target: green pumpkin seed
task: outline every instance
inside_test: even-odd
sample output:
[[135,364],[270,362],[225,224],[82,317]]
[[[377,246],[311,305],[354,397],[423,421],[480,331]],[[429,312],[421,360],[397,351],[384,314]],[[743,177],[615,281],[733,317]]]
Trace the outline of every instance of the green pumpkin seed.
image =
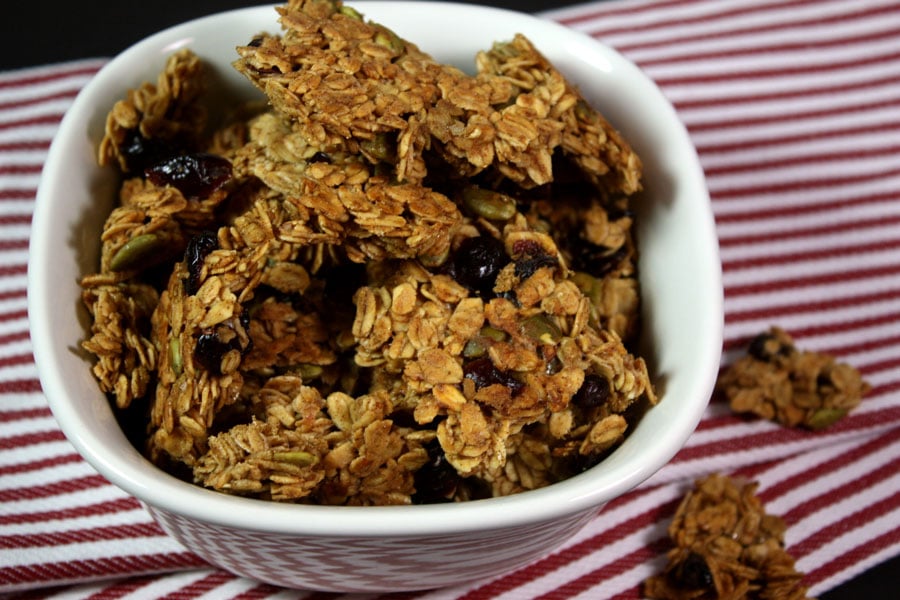
[[516,201],[511,197],[501,193],[476,187],[469,187],[464,190],[462,196],[463,204],[471,211],[477,215],[489,220],[506,220],[512,218],[516,212]]
[[386,133],[379,133],[369,140],[364,140],[360,142],[360,147],[365,154],[377,161],[392,163],[397,161],[396,144]]
[[136,236],[128,241],[115,253],[110,262],[110,270],[115,271],[122,271],[144,266],[151,266],[165,256],[165,240],[155,234],[149,233]]
[[339,13],[356,20],[361,21],[363,20],[362,15],[358,11],[353,8],[349,6],[344,5],[339,8]]
[[541,343],[554,345],[562,339],[562,333],[558,326],[547,315],[535,315],[525,320],[522,324],[522,331],[528,337],[536,341]]
[[169,351],[169,360],[170,366],[175,375],[177,376],[181,374],[183,370],[183,358],[180,341],[177,337],[172,337],[169,341],[168,347]]
[[831,426],[848,414],[846,409],[836,408],[820,408],[814,412],[807,422],[807,426],[811,429],[816,430],[821,430]]
[[389,49],[398,55],[403,52],[405,48],[405,44],[396,34],[389,30],[379,30],[376,34],[374,39],[375,43]]
[[323,372],[323,368],[321,366],[312,364],[300,364],[297,368],[298,373],[303,381],[306,382],[317,378],[321,376]]

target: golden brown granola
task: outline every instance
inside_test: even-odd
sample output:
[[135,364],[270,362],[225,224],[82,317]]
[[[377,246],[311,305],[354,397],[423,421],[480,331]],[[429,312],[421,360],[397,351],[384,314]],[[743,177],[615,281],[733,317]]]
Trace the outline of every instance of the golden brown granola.
[[775,326],[753,338],[745,356],[741,357],[722,374],[717,384],[735,412],[752,414],[791,427],[800,426],[815,430],[827,428],[841,419],[859,404],[869,387],[855,368],[848,364],[837,362],[832,355],[797,349],[790,334]]
[[668,562],[664,573],[650,577],[644,582],[644,594],[649,598],[664,600],[740,600],[745,599],[806,600],[807,588],[802,584],[803,574],[796,571],[793,558],[784,548],[785,524],[781,518],[767,513],[756,494],[758,483],[742,481],[718,473],[696,480],[694,489],[684,497],[667,531],[674,546],[668,553]]
[[478,55],[475,76],[440,63],[338,1],[292,0],[280,8],[282,35],[261,34],[239,50],[235,67],[266,93],[269,107],[237,107],[226,121],[205,129],[203,100],[202,62],[186,50],[170,58],[156,85],[146,84],[112,107],[99,160],[118,166],[124,176],[118,202],[103,227],[99,272],[81,281],[94,326],[83,347],[98,358],[93,369],[102,389],[145,419],[135,434],[153,461],[178,476],[223,492],[281,501],[358,505],[453,501],[510,494],[550,484],[594,465],[619,444],[642,411],[657,402],[644,360],[629,351],[638,327],[637,255],[628,196],[640,189],[640,161],[619,135],[522,35]]

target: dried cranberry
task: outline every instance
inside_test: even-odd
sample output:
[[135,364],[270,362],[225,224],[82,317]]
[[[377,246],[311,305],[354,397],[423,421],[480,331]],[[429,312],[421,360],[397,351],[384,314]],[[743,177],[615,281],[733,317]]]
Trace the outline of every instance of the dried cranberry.
[[596,245],[584,240],[580,240],[571,246],[572,258],[572,265],[575,270],[584,272],[598,278],[603,277],[616,268],[627,255],[627,249],[623,246],[613,251],[603,246]]
[[140,134],[137,129],[127,131],[125,137],[119,147],[119,151],[125,160],[127,173],[142,173],[149,167],[161,161],[174,153],[169,144],[159,139],[149,139]]
[[542,246],[533,240],[520,240],[514,243],[512,251],[515,258],[515,275],[521,280],[525,280],[535,273],[539,269],[545,267],[555,267],[559,264],[556,256],[547,253]]
[[231,164],[227,159],[213,154],[202,153],[173,156],[145,169],[145,176],[154,184],[158,186],[170,185],[176,188],[187,198],[199,198],[206,197],[218,189],[230,179],[232,174]]
[[672,572],[672,576],[676,584],[681,588],[694,590],[699,589],[711,589],[714,584],[713,578],[708,565],[704,557],[692,551]]
[[218,239],[215,233],[210,231],[206,231],[194,236],[188,243],[185,255],[185,259],[187,266],[189,275],[187,279],[184,283],[186,293],[189,295],[195,295],[200,286],[200,280],[202,265],[207,255],[214,250],[218,248]]
[[490,236],[484,235],[476,237],[468,238],[462,242],[454,255],[452,269],[456,279],[465,286],[484,295],[491,295],[498,273],[509,261],[502,242]]
[[608,400],[610,393],[609,383],[605,378],[595,374],[587,374],[580,388],[572,397],[572,403],[583,410],[589,410],[597,408],[601,406]]
[[[250,350],[251,342],[246,333],[249,322],[249,316],[244,312],[238,317],[238,323],[231,322],[212,328],[203,330],[197,339],[194,354],[195,360],[208,371],[215,374],[221,374],[221,362],[225,355],[232,350],[236,350],[243,356]],[[239,325],[244,330],[240,332],[234,328]]]
[[779,342],[775,335],[769,332],[764,332],[757,335],[750,343],[748,347],[748,355],[761,361],[771,361],[777,356],[788,356],[791,352],[791,346]]
[[483,357],[471,361],[465,364],[463,368],[464,372],[464,377],[470,379],[474,382],[477,389],[496,384],[502,385],[510,389],[512,395],[516,396],[524,390],[524,384],[513,376],[496,368],[489,357]]
[[321,151],[317,151],[309,160],[310,163],[326,163],[328,164],[332,163],[332,159],[330,155]]
[[412,497],[412,501],[417,504],[426,504],[446,502],[450,502],[457,489],[461,478],[455,469],[447,460],[446,456],[437,439],[434,439],[425,446],[429,458],[428,462],[415,472],[414,477],[415,492]]

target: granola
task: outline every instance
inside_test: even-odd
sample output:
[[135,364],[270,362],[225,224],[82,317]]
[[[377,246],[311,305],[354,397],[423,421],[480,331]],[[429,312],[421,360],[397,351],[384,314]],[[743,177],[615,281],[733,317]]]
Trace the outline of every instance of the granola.
[[798,349],[790,335],[779,327],[772,327],[754,338],[748,346],[747,353],[728,368],[719,379],[717,386],[722,391],[735,412],[752,414],[791,427],[803,427],[814,430],[824,429],[839,421],[858,405],[870,387],[855,368],[848,364],[839,362],[831,355]]
[[742,599],[807,600],[807,588],[802,584],[803,574],[795,569],[794,559],[784,548],[785,524],[781,518],[767,513],[756,494],[757,483],[743,481],[718,473],[696,480],[695,487],[683,499],[668,529],[669,536],[674,546],[668,553],[668,562],[664,572],[646,579],[643,592],[649,598],[664,600],[737,600]]
[[94,372],[103,390],[141,423],[134,435],[150,459],[176,476],[222,492],[286,502],[361,505],[457,501],[510,494],[551,484],[594,465],[619,444],[642,411],[658,402],[644,360],[630,351],[639,327],[639,294],[630,197],[640,189],[640,160],[616,131],[522,35],[478,54],[474,76],[436,61],[382,25],[366,21],[356,10],[332,0],[293,0],[278,8],[282,33],[261,34],[239,48],[234,67],[265,93],[267,104],[236,107],[224,123],[207,123],[204,87],[204,63],[186,49],[172,55],[155,84],[146,84],[112,107],[98,162],[115,166],[124,174],[118,202],[103,227],[99,271],[81,280],[93,326],[84,348],[96,357]]

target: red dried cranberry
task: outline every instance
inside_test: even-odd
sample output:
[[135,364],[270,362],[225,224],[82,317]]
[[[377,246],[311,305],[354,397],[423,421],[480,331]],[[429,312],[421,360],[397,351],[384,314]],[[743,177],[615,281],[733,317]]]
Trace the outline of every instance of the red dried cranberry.
[[484,235],[476,237],[468,238],[462,242],[454,255],[452,269],[456,279],[465,286],[484,295],[491,295],[498,273],[509,261],[502,242],[490,236]]
[[472,380],[478,389],[491,385],[498,384],[502,385],[510,389],[512,395],[516,396],[524,390],[524,384],[510,374],[496,368],[489,357],[482,357],[466,363],[463,368],[464,372],[464,377]]
[[149,167],[174,154],[173,148],[167,143],[159,139],[149,139],[140,134],[138,130],[128,130],[122,142],[119,146],[119,151],[126,162],[126,170],[129,174],[134,173],[142,173]]
[[[194,353],[195,360],[208,371],[215,374],[221,374],[221,362],[225,355],[232,350],[236,350],[243,356],[250,350],[251,341],[246,332],[249,325],[249,316],[244,310],[237,320],[237,324],[233,321],[202,331],[197,340]],[[244,331],[237,331],[240,327]]]
[[672,572],[672,577],[677,585],[684,589],[696,590],[701,589],[712,589],[714,584],[713,578],[708,565],[704,557],[692,551]]
[[446,456],[437,439],[434,439],[425,446],[429,458],[428,462],[415,472],[414,477],[415,492],[412,497],[413,504],[427,504],[447,502],[451,502],[460,482],[460,477],[456,470],[447,460]]
[[571,402],[575,405],[583,410],[589,410],[597,408],[601,406],[608,400],[610,393],[610,389],[608,381],[604,378],[595,374],[587,374],[580,388],[573,396]]
[[584,272],[598,278],[603,277],[616,268],[627,255],[627,249],[623,246],[613,251],[608,248],[591,243],[584,240],[580,240],[571,246],[571,251],[573,256],[572,266],[575,270]]
[[310,163],[324,163],[328,164],[332,163],[332,159],[330,155],[321,151],[317,151],[309,160]]
[[173,156],[145,169],[145,176],[154,184],[158,186],[169,185],[176,188],[187,198],[200,198],[207,197],[222,186],[231,178],[232,172],[231,164],[227,159],[213,154],[202,153]]
[[200,279],[201,271],[204,260],[209,253],[218,248],[218,239],[215,233],[210,231],[206,231],[194,236],[188,243],[185,255],[185,259],[187,266],[189,275],[187,279],[184,283],[186,293],[189,295],[195,295],[201,284]]

